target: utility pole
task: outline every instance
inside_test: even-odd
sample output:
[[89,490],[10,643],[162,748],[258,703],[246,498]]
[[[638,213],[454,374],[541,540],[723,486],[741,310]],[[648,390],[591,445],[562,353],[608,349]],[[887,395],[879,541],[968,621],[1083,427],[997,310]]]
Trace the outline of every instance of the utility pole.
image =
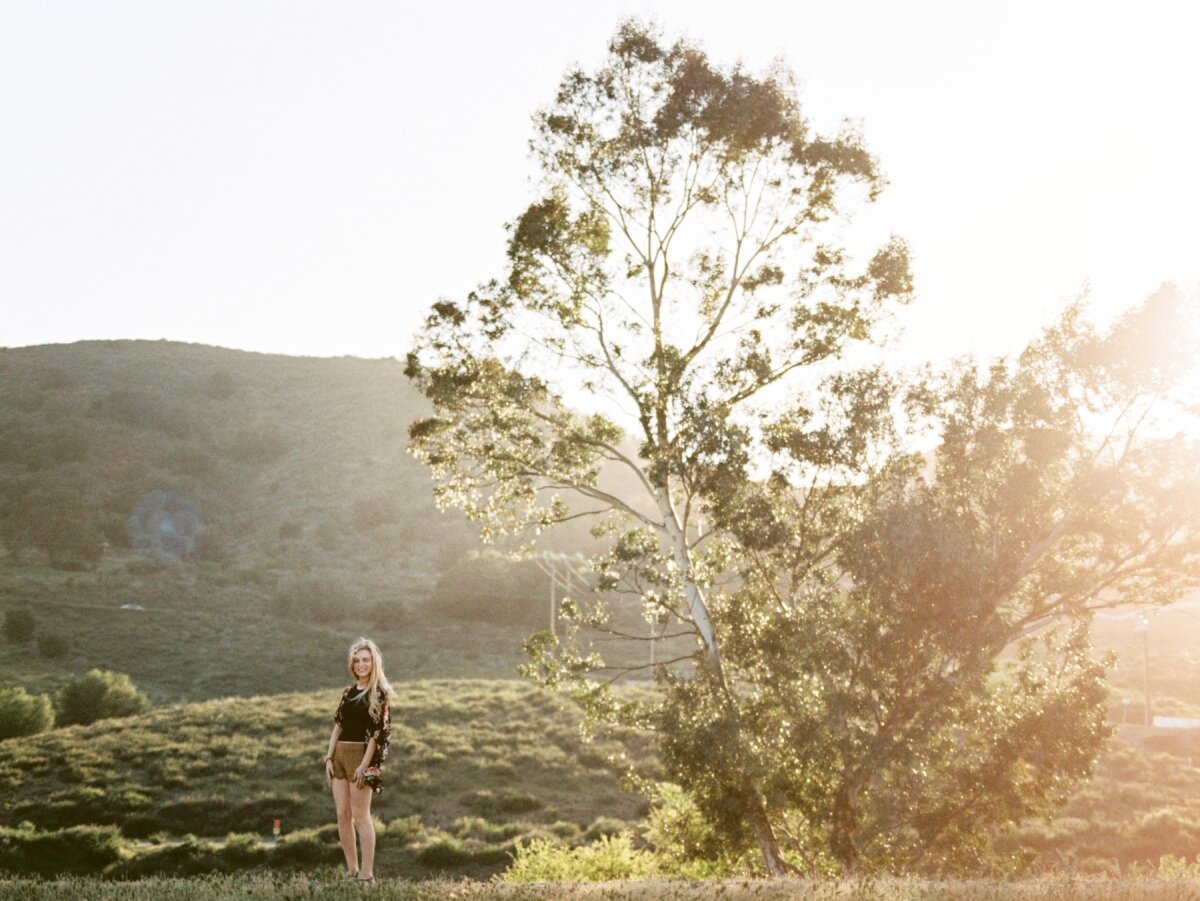
[[1150,622],[1146,615],[1141,615],[1136,622],[1134,628],[1136,633],[1141,633],[1143,646],[1143,678],[1144,700],[1144,725],[1149,727],[1152,723],[1148,668],[1148,637]]
[[550,584],[549,597],[549,624],[551,632],[557,636],[557,627],[559,596],[560,587],[564,597],[569,597],[572,590],[572,575],[576,575],[586,589],[586,579],[575,571],[575,562],[583,558],[577,555],[544,554],[533,558],[538,567],[549,577]]

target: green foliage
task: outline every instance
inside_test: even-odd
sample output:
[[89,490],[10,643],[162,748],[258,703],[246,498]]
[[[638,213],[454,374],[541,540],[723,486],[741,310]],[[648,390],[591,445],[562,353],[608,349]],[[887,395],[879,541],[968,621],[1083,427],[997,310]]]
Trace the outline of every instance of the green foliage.
[[[95,566],[105,541],[109,557],[123,557],[130,544],[127,525],[137,502],[159,489],[190,500],[202,517],[205,531],[187,563],[219,562],[229,574],[267,567],[279,576],[316,577],[338,583],[349,596],[372,601],[383,593],[417,599],[425,596],[443,568],[478,544],[472,529],[460,518],[438,515],[425,471],[405,451],[400,435],[423,408],[396,361],[317,360],[253,354],[172,342],[119,341],[0,350],[0,540],[8,560],[80,570]],[[105,599],[95,594],[73,600],[94,605]]]
[[537,839],[517,845],[513,863],[504,874],[504,881],[515,883],[551,883],[597,882],[645,878],[661,874],[661,865],[652,852],[634,847],[632,836],[626,831],[613,836],[602,836],[594,844],[571,847],[566,847],[549,839]]
[[599,817],[590,824],[582,836],[582,842],[587,843],[593,842],[600,838],[616,836],[623,832],[629,831],[630,823],[611,817]]
[[494,791],[490,789],[480,789],[472,792],[463,798],[463,804],[469,809],[483,815],[514,814],[526,813],[544,808],[546,803],[534,795],[509,789]]
[[52,706],[49,698],[44,695],[31,695],[22,687],[1,687],[0,692],[0,740],[37,734],[50,728],[54,721]]
[[468,554],[441,575],[431,594],[421,605],[423,613],[428,616],[478,623],[508,623],[530,628],[548,623],[548,578],[532,561],[513,561],[494,551]]
[[711,823],[705,819],[694,801],[680,786],[669,783],[659,783],[653,789],[654,803],[649,814],[644,838],[670,871],[690,879],[708,879],[723,878],[752,870],[750,864],[729,854],[726,841],[714,829]]
[[188,835],[180,842],[137,854],[111,870],[108,875],[123,879],[138,879],[150,876],[191,876],[209,873],[230,873],[261,866],[269,860],[269,852],[262,844],[259,836],[251,834],[229,834],[221,845]]
[[150,707],[149,699],[134,684],[127,674],[94,669],[81,676],[70,678],[55,695],[56,723],[59,727],[77,724],[88,724],[100,719],[132,716],[145,711]]
[[36,620],[31,610],[22,608],[6,610],[4,615],[3,630],[7,641],[14,643],[26,643],[33,638],[36,628]]
[[97,873],[128,856],[128,850],[117,829],[111,826],[77,826],[55,831],[43,831],[32,828],[0,828],[0,870],[22,873],[33,873],[47,876],[86,873]]
[[312,828],[295,831],[284,835],[271,851],[270,863],[272,867],[281,868],[291,867],[307,869],[321,865],[332,865],[343,859],[335,828],[324,827],[319,829]]
[[45,553],[53,566],[73,568],[99,560],[101,548],[101,535],[94,523],[91,510],[82,494],[74,488],[44,480],[36,483],[7,510],[2,523],[6,543],[13,547],[37,549]]
[[[895,238],[860,267],[825,225],[882,188],[877,166],[854,133],[818,137],[803,119],[790,74],[718,67],[686,40],[668,44],[650,27],[623,23],[598,69],[570,71],[536,122],[532,147],[546,191],[511,226],[506,273],[461,300],[435,303],[408,359],[407,372],[435,409],[410,427],[411,449],[433,472],[439,504],[461,507],[489,537],[537,532],[577,516],[598,515],[597,583],[611,594],[597,603],[565,604],[566,636],[540,633],[527,643],[529,676],[574,693],[593,723],[654,729],[668,776],[685,789],[727,860],[757,845],[768,872],[957,870],[992,858],[995,830],[1054,810],[1090,771],[1107,735],[1103,666],[1090,655],[1090,613],[1119,601],[1171,601],[1200,578],[1200,450],[1172,419],[1200,409],[1186,387],[1196,339],[1187,298],[1169,286],[1101,333],[1074,307],[1014,360],[957,364],[942,375],[903,375],[845,365],[850,345],[871,340],[877,320],[912,296],[906,248]],[[661,693],[652,700],[617,697],[607,687],[625,668],[607,651],[613,639],[660,642],[653,666]],[[617,617],[632,595],[643,619],[632,628]],[[614,487],[605,469],[623,469],[632,483]]]
[[345,620],[362,611],[365,605],[362,599],[355,594],[352,588],[337,578],[318,575],[300,575],[284,578],[278,586],[270,601],[272,611],[282,616],[292,616],[316,622],[327,623]]
[[[127,837],[169,844],[189,833],[211,839],[233,832],[269,836],[273,819],[282,819],[283,839],[267,863],[273,867],[314,865],[340,860],[332,804],[319,761],[328,736],[338,688],[312,694],[232,699],[156,709],[140,716],[49,732],[32,741],[0,742],[0,815],[4,822],[29,821],[48,831],[84,824],[113,824]],[[513,840],[555,836],[578,838],[578,822],[590,822],[601,812],[633,822],[641,811],[641,799],[620,787],[621,770],[580,767],[579,711],[547,706],[541,692],[517,681],[401,682],[393,714],[393,746],[387,765],[389,787],[375,802],[375,812],[389,823],[380,833],[380,869],[388,873],[422,867],[415,855],[436,838],[453,836],[465,854],[460,865],[440,862],[438,868],[486,878],[504,867]],[[130,864],[130,872],[179,872],[175,867],[227,866],[201,849]],[[644,738],[631,736],[626,744],[601,747],[645,760],[648,776],[655,772]],[[500,762],[511,763],[505,776],[495,775]],[[481,785],[493,785],[490,795],[475,795]]]

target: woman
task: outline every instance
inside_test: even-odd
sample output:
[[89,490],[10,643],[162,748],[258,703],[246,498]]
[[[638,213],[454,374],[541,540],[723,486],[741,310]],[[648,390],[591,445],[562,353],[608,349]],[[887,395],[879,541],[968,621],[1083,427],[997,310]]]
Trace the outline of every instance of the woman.
[[[371,817],[372,794],[383,790],[379,767],[387,755],[390,733],[389,708],[395,694],[384,673],[380,651],[372,641],[361,637],[350,647],[348,668],[354,682],[344,690],[337,710],[325,760],[326,777],[332,789],[337,815],[338,831],[345,858],[348,876],[366,884],[374,881],[375,834]],[[356,829],[363,863],[359,868],[355,842]]]

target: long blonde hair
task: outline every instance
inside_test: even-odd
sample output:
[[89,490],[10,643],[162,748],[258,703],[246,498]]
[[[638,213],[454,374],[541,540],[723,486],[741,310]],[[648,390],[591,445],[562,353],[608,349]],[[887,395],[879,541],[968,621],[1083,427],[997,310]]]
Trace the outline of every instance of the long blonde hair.
[[353,667],[354,656],[359,651],[365,649],[370,652],[372,666],[369,684],[364,692],[368,694],[370,715],[373,720],[380,720],[384,702],[390,705],[395,697],[395,693],[384,672],[380,650],[372,641],[364,637],[360,637],[350,647],[348,655],[348,672],[358,682]]

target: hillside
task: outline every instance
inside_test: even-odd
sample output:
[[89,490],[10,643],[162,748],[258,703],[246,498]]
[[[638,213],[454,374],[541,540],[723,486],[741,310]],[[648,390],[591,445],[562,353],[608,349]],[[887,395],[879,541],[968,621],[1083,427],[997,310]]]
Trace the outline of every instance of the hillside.
[[[332,808],[321,762],[339,692],[326,691],[241,698],[158,709],[141,717],[57,730],[32,741],[0,741],[0,826],[12,828],[23,821],[48,832],[89,824],[115,824],[125,841],[153,839],[160,844],[186,834],[221,837],[229,833],[269,835],[274,817],[282,819],[283,832],[317,844],[316,862],[336,858]],[[379,863],[390,872],[495,869],[509,858],[499,851],[519,835],[542,834],[578,839],[591,827],[612,830],[612,820],[634,820],[646,813],[645,801],[620,787],[620,768],[609,759],[622,751],[642,763],[643,773],[654,776],[656,766],[643,737],[631,733],[586,746],[580,743],[577,712],[522,683],[456,681],[402,683],[394,709],[392,749],[386,769],[388,785],[372,811],[386,824]],[[469,850],[493,849],[476,859]],[[431,843],[439,850],[418,854]]]
[[[401,686],[407,758],[378,812],[395,830],[389,840],[391,872],[433,873],[444,862],[450,871],[482,875],[497,870],[516,836],[546,830],[572,841],[599,819],[636,820],[646,803],[622,790],[605,756],[617,747],[581,747],[572,715],[514,679],[524,637],[547,622],[547,580],[538,568],[483,556],[470,524],[434,510],[429,475],[404,452],[407,425],[423,408],[394,360],[288,358],[165,342],[84,342],[76,345],[0,350],[0,612],[24,611],[36,621],[33,641],[0,641],[0,683],[48,694],[71,675],[99,667],[127,673],[159,708],[143,717],[0,742],[0,828],[28,822],[52,831],[82,824],[118,824],[123,842],[262,831],[277,814],[321,856],[331,848],[330,813],[312,757],[318,755],[349,642],[365,632],[382,645],[390,676]],[[1096,654],[1113,653],[1109,718],[1123,727],[1091,783],[1052,822],[1026,824],[1000,843],[1027,852],[1043,866],[1083,866],[1095,870],[1200,853],[1200,817],[1191,810],[1200,788],[1200,744],[1187,734],[1140,729],[1148,683],[1152,714],[1200,715],[1200,600],[1151,613],[1148,633],[1133,628],[1140,611],[1113,610],[1095,621]],[[639,738],[627,736],[635,760],[653,771],[655,757]],[[580,529],[557,542],[559,550],[583,549]],[[218,852],[192,848],[194,867]],[[160,518],[140,518],[148,500]]]
[[[397,360],[323,359],[267,355],[170,342],[114,341],[0,350],[0,532],[10,557],[52,556],[65,565],[94,560],[102,549],[132,549],[131,522],[140,502],[165,496],[193,506],[203,524],[189,557],[233,566],[314,570],[371,587],[394,585],[398,574],[415,592],[428,587],[431,576],[475,544],[473,532],[461,520],[434,510],[428,474],[406,454],[407,425],[423,411]],[[55,535],[50,517],[58,510],[73,512],[73,533]],[[150,537],[149,551],[165,550]]]
[[[238,698],[162,707],[142,716],[60,729],[31,740],[0,741],[0,829],[10,838],[65,843],[79,840],[85,827],[115,827],[107,840],[125,848],[124,854],[95,864],[113,875],[174,874],[254,868],[311,868],[337,862],[336,835],[320,762],[338,690]],[[640,831],[649,805],[622,786],[618,755],[625,754],[647,778],[662,778],[647,737],[629,732],[588,744],[581,742],[576,709],[522,683],[472,680],[399,683],[387,788],[373,809],[382,826],[380,870],[421,879],[443,873],[485,876],[505,867],[516,839],[548,835],[569,843],[588,842],[622,827]],[[1002,847],[1022,853],[1034,870],[1071,870],[1115,876],[1136,864],[1144,869],[1168,853],[1190,860],[1200,851],[1200,820],[1191,803],[1200,789],[1200,745],[1129,727],[1116,737],[1093,782],[1077,791],[1065,810],[1050,823],[1031,822],[999,840]],[[275,818],[281,819],[284,839],[278,854],[259,848]],[[190,834],[217,841],[184,840]]]

